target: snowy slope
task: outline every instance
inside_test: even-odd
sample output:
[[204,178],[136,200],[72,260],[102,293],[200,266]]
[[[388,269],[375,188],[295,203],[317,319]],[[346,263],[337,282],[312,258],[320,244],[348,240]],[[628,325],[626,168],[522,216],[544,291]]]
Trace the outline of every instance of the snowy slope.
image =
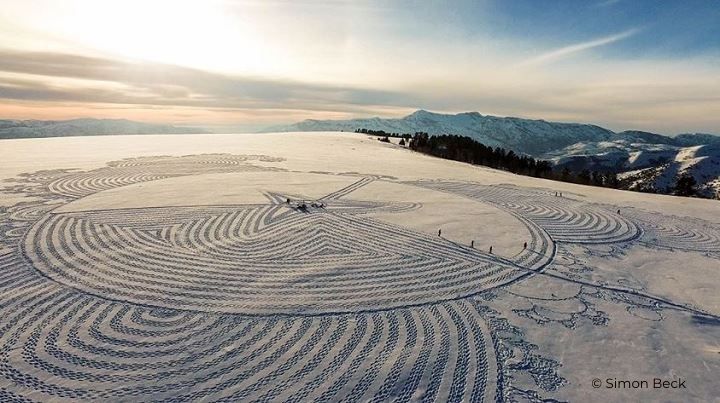
[[626,140],[615,140],[613,141],[589,142],[580,142],[564,148],[544,154],[541,158],[552,161],[555,165],[562,168],[566,166],[572,170],[585,169],[616,172],[646,168],[660,165],[672,161],[681,148],[673,145],[649,143],[633,142]]
[[401,133],[426,132],[430,134],[454,134],[468,136],[484,144],[495,147],[503,147],[532,155],[537,155],[582,141],[598,141],[611,139],[614,135],[612,131],[593,125],[586,124],[549,122],[542,120],[532,120],[509,117],[500,117],[485,115],[475,112],[470,112],[455,114],[441,114],[420,110],[402,118],[392,119],[377,118],[345,120],[307,120],[291,125],[267,129],[272,131],[353,131],[359,128]]
[[704,196],[715,197],[720,189],[720,144],[701,145],[686,147],[664,144],[633,142],[626,140],[578,143],[541,156],[553,162],[558,169],[568,168],[572,171],[587,169],[592,171],[615,172],[630,189],[667,193],[671,192],[678,177],[686,174],[694,177],[698,185],[698,189]]
[[392,133],[405,133],[426,132],[430,134],[456,134],[470,137],[486,145],[506,148],[536,157],[579,143],[623,141],[629,143],[658,144],[679,147],[687,147],[708,144],[720,144],[720,136],[700,133],[684,134],[672,137],[654,133],[632,130],[617,133],[599,126],[579,123],[563,123],[485,115],[475,112],[466,112],[453,115],[420,110],[402,118],[388,119],[378,118],[339,120],[318,120],[310,119],[289,125],[268,128],[265,132],[328,131],[342,131],[351,132],[362,128],[374,130],[382,130]]
[[[422,155],[402,147],[351,133],[295,133],[285,134],[72,137],[3,141],[0,146],[0,336],[2,347],[0,401],[346,401],[428,400],[441,402],[510,401],[588,402],[629,401],[714,402],[720,394],[720,325],[720,202],[637,193],[546,180]],[[594,388],[588,385],[594,379],[687,381],[687,388]],[[703,158],[709,150],[698,147],[679,154],[680,164]],[[325,207],[298,208],[297,201],[321,199]]]
[[629,183],[631,189],[642,189],[664,193],[670,192],[679,176],[688,175],[692,176],[697,184],[698,191],[705,196],[715,198],[720,198],[720,144],[715,144],[680,148],[671,160],[665,163],[643,169],[627,171],[621,174],[620,178]]
[[662,192],[674,186],[677,175],[688,173],[695,177],[701,191],[706,195],[713,196],[720,182],[715,162],[720,159],[720,137],[708,134],[683,134],[673,137],[642,131],[625,131],[617,133],[595,125],[572,123],[562,123],[506,117],[482,115],[476,112],[454,114],[442,114],[419,110],[405,117],[392,119],[374,118],[346,120],[307,120],[287,126],[271,128],[267,131],[354,131],[360,128],[400,133],[426,132],[430,134],[454,134],[468,136],[484,144],[495,147],[502,147],[552,161],[558,169],[605,171],[620,173],[639,188]]
[[502,147],[537,157],[579,143],[624,141],[633,144],[655,144],[679,147],[684,147],[708,144],[720,144],[720,137],[709,134],[683,134],[673,137],[642,131],[625,131],[617,133],[599,126],[589,124],[549,122],[544,120],[533,120],[510,117],[500,117],[471,112],[452,114],[443,114],[419,110],[402,118],[374,118],[343,120],[306,120],[290,125],[268,128],[265,132],[324,131],[354,131],[360,128],[399,133],[426,132],[430,134],[454,134],[468,136],[484,144],[495,147]]

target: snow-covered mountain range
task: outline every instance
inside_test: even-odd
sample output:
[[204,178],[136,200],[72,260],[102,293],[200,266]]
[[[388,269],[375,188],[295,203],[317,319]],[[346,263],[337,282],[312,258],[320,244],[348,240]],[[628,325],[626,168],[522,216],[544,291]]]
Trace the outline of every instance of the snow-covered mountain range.
[[624,140],[597,142],[582,142],[545,154],[542,158],[551,160],[559,170],[567,166],[572,172],[587,169],[594,171],[609,171],[618,173],[624,188],[661,193],[671,193],[678,177],[682,175],[691,175],[698,184],[698,192],[707,197],[719,198],[720,192],[720,143],[714,142],[709,144],[684,147],[669,144],[633,142]]
[[685,174],[693,176],[698,184],[698,190],[706,196],[715,197],[720,189],[720,136],[708,134],[681,134],[673,137],[642,131],[630,131],[616,132],[595,125],[572,123],[563,123],[507,117],[488,116],[475,112],[443,114],[420,110],[401,118],[376,118],[344,120],[308,120],[285,126],[270,128],[266,131],[353,131],[360,128],[398,133],[426,132],[430,134],[454,134],[467,136],[489,146],[502,147],[551,161],[559,168],[567,167],[576,172],[584,169],[617,172],[629,188],[665,193],[671,190],[678,176]]
[[582,141],[597,141],[609,139],[614,133],[599,126],[583,124],[549,122],[542,120],[530,120],[517,118],[482,115],[476,112],[460,113],[455,115],[434,113],[423,110],[419,110],[402,118],[389,119],[377,118],[345,120],[307,120],[287,126],[272,128],[268,131],[334,131],[338,130],[351,131],[360,128],[402,133],[426,132],[430,134],[454,134],[468,136],[484,144],[495,147],[503,147],[532,155],[537,155]]
[[206,133],[206,131],[197,128],[179,127],[167,125],[142,123],[123,119],[74,119],[61,121],[29,120],[0,120],[0,139],[53,137],[107,135],[150,134],[177,134]]

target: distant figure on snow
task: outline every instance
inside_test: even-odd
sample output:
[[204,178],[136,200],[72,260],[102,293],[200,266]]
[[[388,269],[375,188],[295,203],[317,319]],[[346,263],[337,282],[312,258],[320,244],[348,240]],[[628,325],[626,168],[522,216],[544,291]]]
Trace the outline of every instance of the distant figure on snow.
[[438,235],[440,238],[441,234],[441,229],[439,229],[438,231]]
[[471,248],[474,248],[474,240],[471,240]]
[[489,251],[490,254],[494,253],[493,252],[493,248],[494,247],[490,246]]
[[620,209],[618,209],[617,212],[618,215],[620,215]]
[[524,242],[523,249],[526,249],[527,247],[527,242]]

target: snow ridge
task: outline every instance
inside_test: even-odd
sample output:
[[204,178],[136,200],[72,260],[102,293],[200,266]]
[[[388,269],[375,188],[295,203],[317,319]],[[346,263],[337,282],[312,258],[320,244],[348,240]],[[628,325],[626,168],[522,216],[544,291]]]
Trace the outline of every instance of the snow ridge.
[[552,122],[511,117],[500,117],[471,112],[452,114],[443,114],[419,110],[402,118],[375,118],[343,120],[307,120],[290,125],[270,128],[266,131],[286,132],[297,131],[353,131],[360,128],[400,133],[426,132],[432,135],[453,134],[468,136],[488,146],[501,147],[538,158],[550,160],[560,169],[567,167],[575,172],[585,169],[619,173],[624,178],[634,182],[633,188],[661,192],[670,192],[678,175],[692,175],[698,184],[698,190],[705,196],[716,197],[720,189],[720,136],[700,133],[687,133],[672,137],[654,133],[634,130],[617,133],[602,127],[589,124]]

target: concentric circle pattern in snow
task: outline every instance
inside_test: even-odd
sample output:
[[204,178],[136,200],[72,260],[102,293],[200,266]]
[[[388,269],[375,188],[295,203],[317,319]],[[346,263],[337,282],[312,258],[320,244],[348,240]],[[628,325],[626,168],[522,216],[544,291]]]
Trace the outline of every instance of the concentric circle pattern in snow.
[[[255,207],[176,207],[49,214],[34,225],[25,238],[25,255],[34,267],[57,282],[97,296],[144,305],[197,311],[252,314],[347,312],[386,309],[453,299],[475,293],[517,277],[524,272],[510,265],[447,243],[393,226],[334,212],[331,206],[308,213],[302,213],[282,204]],[[351,210],[345,205],[339,211]]]
[[[604,206],[555,196],[543,190],[447,181],[404,182],[404,186],[415,186],[460,196],[502,210],[528,231],[527,247],[513,256],[501,256],[373,218],[373,213],[391,214],[422,213],[422,201],[392,202],[356,198],[354,192],[379,180],[395,187],[392,178],[358,174],[327,174],[327,183],[347,182],[323,195],[324,206],[301,207],[286,200],[306,197],[274,188],[260,189],[263,202],[128,206],[112,197],[91,199],[113,191],[147,192],[149,185],[203,174],[198,183],[220,175],[276,173],[289,177],[300,174],[283,170],[280,158],[210,154],[178,157],[146,157],[123,160],[91,171],[47,171],[25,175],[13,192],[35,198],[0,211],[0,401],[388,401],[469,401],[540,400],[541,394],[554,392],[566,382],[557,372],[560,362],[540,355],[521,330],[488,305],[497,293],[543,273],[556,259],[558,244],[627,245],[635,242],[715,253],[720,243],[716,228],[709,225],[689,225],[681,219],[663,220],[638,211],[618,213]],[[517,297],[533,303],[517,314],[542,324],[560,322],[572,328],[584,316],[598,326],[608,322],[604,313],[594,308],[589,296],[614,295],[610,289],[595,293],[571,282],[566,295],[544,298]],[[659,302],[633,293],[632,298],[608,297],[640,306],[657,317]],[[530,386],[514,387],[521,380],[529,380]]]

